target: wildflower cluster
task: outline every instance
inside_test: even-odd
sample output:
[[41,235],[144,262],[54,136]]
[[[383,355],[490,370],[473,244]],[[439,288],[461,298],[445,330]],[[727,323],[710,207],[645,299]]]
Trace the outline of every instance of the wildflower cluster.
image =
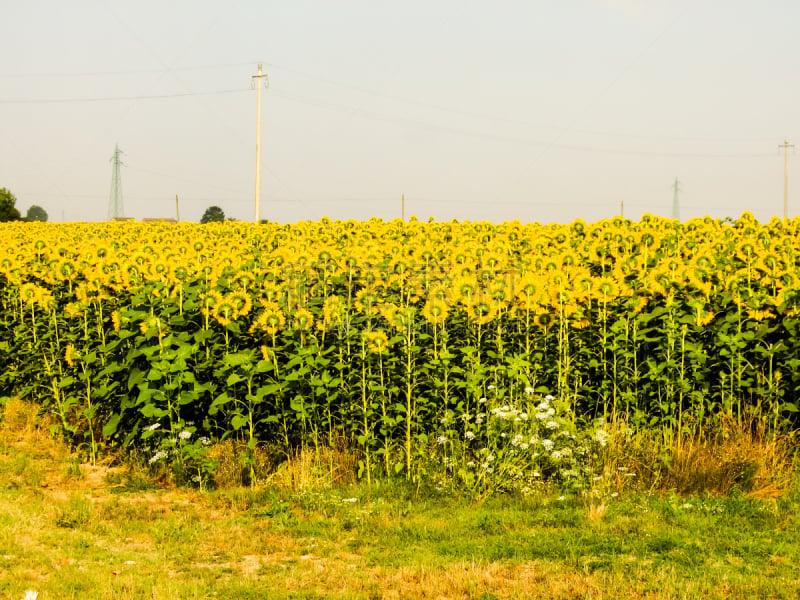
[[597,465],[598,451],[607,443],[609,435],[601,426],[579,431],[575,424],[575,416],[569,406],[550,395],[537,396],[528,388],[513,404],[498,394],[491,399],[483,398],[479,404],[482,410],[474,415],[461,415],[467,427],[459,437],[453,429],[437,437],[438,448],[451,449],[453,456],[443,456],[442,464],[449,467],[456,483],[465,486],[479,496],[496,492],[517,492],[527,495],[547,484],[565,491],[578,491],[589,485]]

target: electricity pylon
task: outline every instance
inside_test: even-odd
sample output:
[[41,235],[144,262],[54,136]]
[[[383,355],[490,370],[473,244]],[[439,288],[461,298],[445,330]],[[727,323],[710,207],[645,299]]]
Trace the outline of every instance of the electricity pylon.
[[120,217],[124,217],[123,199],[122,195],[121,174],[120,167],[122,164],[120,157],[121,152],[117,144],[115,147],[114,155],[110,159],[113,165],[112,172],[112,179],[109,206],[109,219],[112,220]]

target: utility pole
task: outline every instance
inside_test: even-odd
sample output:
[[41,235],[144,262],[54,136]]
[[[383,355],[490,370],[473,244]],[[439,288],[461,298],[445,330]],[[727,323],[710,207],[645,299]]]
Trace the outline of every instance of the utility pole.
[[177,193],[175,197],[176,213],[176,222],[180,222],[179,203],[178,196]]
[[112,180],[109,207],[109,219],[112,220],[119,217],[123,217],[124,213],[121,182],[121,176],[120,167],[122,164],[120,158],[121,152],[117,144],[112,158],[110,159],[113,165],[112,172]]
[[676,220],[680,220],[679,198],[679,194],[680,190],[678,178],[676,176],[673,188],[674,192],[673,199],[672,214],[672,218]]
[[620,216],[624,218],[624,200],[621,200],[620,203]]
[[405,210],[405,205],[404,194],[402,194],[401,197],[401,218],[404,222],[405,218],[404,216]]
[[255,221],[257,225],[261,219],[260,203],[260,178],[261,160],[260,156],[261,152],[261,108],[262,88],[268,86],[268,80],[267,75],[262,73],[262,65],[259,62],[256,75],[252,77],[253,83],[257,90],[257,106],[256,129],[256,163],[255,186]]
[[789,147],[794,148],[794,144],[790,144],[785,140],[783,144],[777,147],[784,149],[784,213],[783,215],[784,219],[788,219],[788,151]]

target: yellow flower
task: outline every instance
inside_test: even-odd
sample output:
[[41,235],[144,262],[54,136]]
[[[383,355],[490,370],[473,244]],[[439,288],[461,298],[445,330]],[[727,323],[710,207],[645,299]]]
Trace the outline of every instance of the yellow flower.
[[261,345],[260,350],[263,360],[267,362],[270,362],[271,358],[269,350],[267,346],[265,345]]
[[449,313],[449,306],[442,300],[434,298],[429,298],[422,310],[423,317],[430,323],[434,325],[441,325],[445,323]]
[[227,303],[233,306],[234,310],[232,318],[235,319],[248,314],[252,307],[252,301],[250,297],[246,292],[237,290],[230,293],[224,296],[223,303]]
[[211,315],[220,325],[225,326],[231,323],[236,317],[236,307],[226,298],[210,310]]
[[388,337],[385,332],[381,330],[373,331],[368,330],[364,332],[364,338],[369,352],[375,354],[385,354],[389,348],[389,342]]
[[365,288],[357,292],[355,302],[356,309],[366,314],[375,314],[377,311],[378,295],[373,291]]
[[33,304],[37,302],[39,294],[38,290],[38,286],[32,283],[24,283],[19,289],[20,296],[23,302],[29,304]]
[[312,329],[314,324],[314,316],[309,310],[301,308],[297,310],[292,314],[295,328],[300,331],[308,331]]
[[334,295],[327,298],[323,304],[323,321],[317,325],[324,330],[329,330],[335,327],[342,327],[345,322],[345,307],[341,297]]
[[79,358],[79,355],[73,344],[69,343],[65,350],[65,359],[69,367],[74,367],[74,361]]
[[250,328],[251,332],[261,331],[273,336],[285,326],[285,317],[279,305],[276,303],[262,302],[263,311],[257,316]]

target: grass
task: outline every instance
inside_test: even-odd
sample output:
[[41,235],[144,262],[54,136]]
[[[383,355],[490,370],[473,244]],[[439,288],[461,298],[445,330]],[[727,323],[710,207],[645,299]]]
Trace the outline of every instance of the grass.
[[8,403],[0,437],[0,599],[20,600],[27,590],[37,591],[40,598],[179,599],[192,598],[472,598],[476,599],[507,598],[797,598],[800,594],[800,494],[790,491],[776,497],[752,497],[734,489],[729,495],[634,491],[597,498],[564,498],[551,493],[527,498],[498,496],[481,503],[406,485],[380,482],[370,487],[346,477],[334,484],[307,475],[298,463],[283,468],[270,484],[204,492],[162,484],[134,466],[90,466],[81,462],[48,433],[47,423],[36,422],[24,404]]

